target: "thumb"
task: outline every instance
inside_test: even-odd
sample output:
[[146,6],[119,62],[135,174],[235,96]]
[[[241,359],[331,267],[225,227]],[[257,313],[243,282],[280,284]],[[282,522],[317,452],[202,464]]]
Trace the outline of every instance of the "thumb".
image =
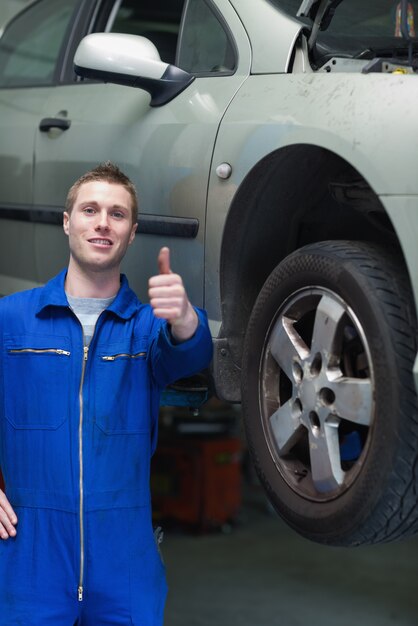
[[158,257],[158,266],[159,274],[171,274],[170,261],[170,251],[168,247],[163,247],[160,251]]

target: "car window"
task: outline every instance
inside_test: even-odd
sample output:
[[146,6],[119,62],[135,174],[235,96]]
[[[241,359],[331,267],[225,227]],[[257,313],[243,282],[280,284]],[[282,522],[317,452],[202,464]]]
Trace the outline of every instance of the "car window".
[[184,2],[184,0],[144,0],[140,2],[136,0],[123,0],[115,5],[115,9],[110,16],[106,31],[139,35],[146,37],[154,43],[158,50],[162,61],[172,64],[175,62],[177,43]]
[[35,85],[47,85],[53,82],[56,67],[61,48],[76,5],[80,0],[40,0],[18,16],[10,24],[0,39],[0,87],[13,87]]
[[191,73],[205,75],[234,72],[236,59],[234,46],[226,25],[221,23],[218,17],[204,0],[189,0],[183,22],[177,64],[180,68]]

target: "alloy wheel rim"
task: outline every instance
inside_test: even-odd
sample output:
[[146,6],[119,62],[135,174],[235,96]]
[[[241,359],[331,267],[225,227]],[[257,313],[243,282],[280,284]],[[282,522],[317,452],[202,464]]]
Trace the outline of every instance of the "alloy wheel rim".
[[359,475],[369,448],[374,420],[374,376],[370,351],[364,330],[354,312],[340,296],[326,288],[316,286],[297,290],[281,306],[270,326],[262,352],[261,363],[259,397],[263,429],[272,459],[286,483],[301,497],[322,502],[334,499],[345,493]]

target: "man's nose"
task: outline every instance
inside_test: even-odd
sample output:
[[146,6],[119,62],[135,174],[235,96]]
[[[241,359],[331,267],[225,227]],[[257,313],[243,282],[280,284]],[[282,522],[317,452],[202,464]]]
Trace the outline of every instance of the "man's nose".
[[98,219],[96,224],[96,228],[101,230],[105,230],[109,229],[109,223],[107,211],[101,211],[99,214]]

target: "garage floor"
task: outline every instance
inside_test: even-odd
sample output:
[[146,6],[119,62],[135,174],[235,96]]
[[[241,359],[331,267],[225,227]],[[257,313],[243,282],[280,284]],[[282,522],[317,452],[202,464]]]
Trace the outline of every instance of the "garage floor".
[[242,523],[229,534],[190,535],[179,531],[166,530],[163,549],[170,589],[166,612],[165,626],[418,626],[418,538],[388,545],[353,549],[329,548],[317,545],[300,538],[277,518],[268,507],[259,487],[252,487],[246,496]]

